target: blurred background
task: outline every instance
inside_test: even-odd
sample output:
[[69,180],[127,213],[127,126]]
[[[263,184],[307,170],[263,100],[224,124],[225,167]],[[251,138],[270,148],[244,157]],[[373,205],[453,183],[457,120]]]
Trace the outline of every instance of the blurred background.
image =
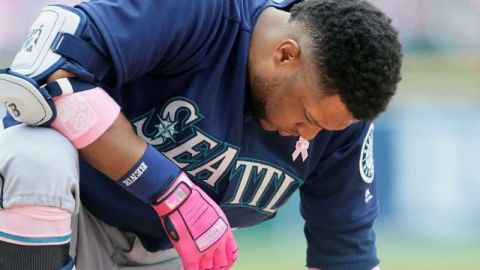
[[[377,120],[375,132],[375,160],[381,213],[376,223],[379,256],[381,257],[383,270],[452,270],[480,270],[480,0],[371,0],[393,18],[393,23],[399,30],[404,50],[403,79],[399,86],[399,91],[388,111]],[[241,257],[234,270],[271,269],[281,270],[304,269],[306,244],[303,235],[303,222],[298,212],[299,196],[295,196],[278,213],[277,218],[260,226],[236,231],[241,249]],[[54,1],[0,0],[0,66],[7,67],[26,36],[29,27],[43,6],[50,3],[75,3],[79,1]]]

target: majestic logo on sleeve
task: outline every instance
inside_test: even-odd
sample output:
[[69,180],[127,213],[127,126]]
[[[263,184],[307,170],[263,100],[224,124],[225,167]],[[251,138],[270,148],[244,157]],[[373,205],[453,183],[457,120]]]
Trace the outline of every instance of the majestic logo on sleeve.
[[373,122],[370,126],[366,136],[363,143],[359,162],[360,172],[362,179],[367,183],[371,183],[374,178],[374,169],[373,146],[373,135],[374,127]]
[[131,121],[136,133],[148,143],[154,146],[199,184],[217,192],[221,181],[228,181],[229,191],[224,196],[224,205],[230,207],[244,207],[253,208],[262,213],[268,215],[273,214],[299,186],[303,181],[282,168],[264,161],[239,156],[240,149],[239,147],[213,137],[200,128],[197,123],[205,117],[200,114],[199,108],[193,101],[183,98],[175,98],[165,103],[167,104],[159,111],[155,109]]

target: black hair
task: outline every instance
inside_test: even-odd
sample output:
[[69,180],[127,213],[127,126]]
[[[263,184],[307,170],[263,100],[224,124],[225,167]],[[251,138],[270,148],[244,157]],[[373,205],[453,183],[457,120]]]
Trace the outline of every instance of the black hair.
[[395,93],[397,84],[401,79],[400,71],[402,58],[401,45],[398,39],[398,32],[391,24],[391,20],[381,11],[365,0],[306,0],[292,6],[290,22],[299,24],[304,27],[311,40],[313,62],[320,74],[320,81],[327,94],[333,94],[338,93],[348,109],[356,119],[365,120],[372,120],[385,110],[392,97]]

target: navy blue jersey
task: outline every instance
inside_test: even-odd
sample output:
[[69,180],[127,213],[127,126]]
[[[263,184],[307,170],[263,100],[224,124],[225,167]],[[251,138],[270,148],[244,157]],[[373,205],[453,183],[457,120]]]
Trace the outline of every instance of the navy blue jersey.
[[[250,38],[258,16],[268,6],[287,9],[296,1],[240,0],[163,1],[145,0],[141,1],[129,0],[115,1],[94,0],[78,5],[89,16],[89,23],[96,28],[99,34],[94,41],[113,63],[105,88],[119,104],[138,135],[169,158],[221,206],[233,227],[252,226],[274,217],[279,209],[297,189],[301,192],[301,213],[305,220],[305,231],[308,246],[307,265],[328,269],[329,265],[342,264],[355,267],[348,269],[365,269],[363,265],[373,266],[377,264],[371,227],[377,212],[372,153],[373,139],[373,123],[359,122],[340,132],[322,131],[310,143],[309,156],[304,163],[300,157],[293,162],[292,157],[297,139],[262,130],[250,111],[247,77],[247,62]],[[84,162],[81,162],[81,189],[82,203],[95,215],[106,223],[137,234],[146,248],[153,251],[167,247],[169,243],[154,210],[118,186]]]

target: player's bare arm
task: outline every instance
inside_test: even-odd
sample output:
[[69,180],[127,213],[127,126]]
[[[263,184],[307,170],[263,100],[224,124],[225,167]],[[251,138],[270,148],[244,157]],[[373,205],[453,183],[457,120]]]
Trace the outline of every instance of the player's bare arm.
[[[113,180],[116,181],[130,169],[145,151],[147,144],[136,135],[132,129],[131,125],[121,112],[109,128],[99,137],[94,142],[79,150],[82,156],[93,166]],[[75,77],[74,73],[63,70],[58,70],[49,75],[47,81],[50,82],[58,79]]]

